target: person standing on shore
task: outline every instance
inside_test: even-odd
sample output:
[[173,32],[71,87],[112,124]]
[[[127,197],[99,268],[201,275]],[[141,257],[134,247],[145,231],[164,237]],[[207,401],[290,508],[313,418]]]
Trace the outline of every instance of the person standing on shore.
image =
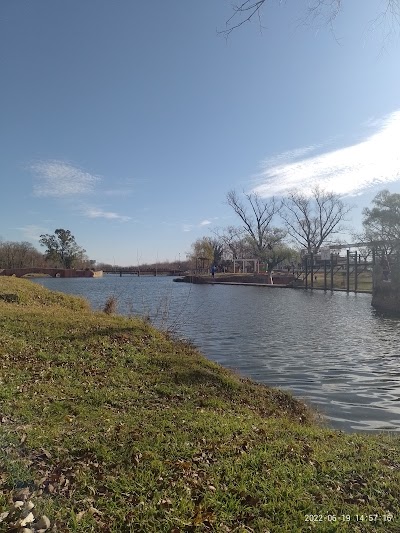
[[216,269],[215,265],[213,264],[211,268],[211,274],[213,278],[215,277],[215,273]]

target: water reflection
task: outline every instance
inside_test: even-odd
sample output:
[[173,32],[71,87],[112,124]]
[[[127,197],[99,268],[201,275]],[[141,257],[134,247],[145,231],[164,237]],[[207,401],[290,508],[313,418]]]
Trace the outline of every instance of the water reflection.
[[366,294],[327,293],[285,289],[233,286],[192,285],[173,283],[171,278],[121,277],[108,276],[101,279],[45,279],[38,282],[53,289],[84,295],[96,309],[100,309],[109,295],[114,294],[120,302],[119,312],[127,314],[149,314],[158,325],[173,327],[179,334],[191,339],[209,358],[263,383],[292,391],[295,396],[303,398],[327,416],[330,425],[346,431],[400,430],[400,319],[377,316],[370,304],[371,296]]

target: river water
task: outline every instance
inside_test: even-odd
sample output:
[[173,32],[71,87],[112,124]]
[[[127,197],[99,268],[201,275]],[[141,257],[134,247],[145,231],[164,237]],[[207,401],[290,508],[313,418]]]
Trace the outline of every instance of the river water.
[[337,292],[310,291],[246,286],[214,285],[194,285],[183,283],[174,283],[171,277],[119,276],[111,274],[97,279],[66,279],[42,278],[34,281],[54,290],[86,296],[94,309],[102,309],[108,296],[116,296],[121,314],[150,316],[156,325],[174,330],[179,336],[192,340],[207,357],[248,377],[268,385],[291,391],[295,396],[304,400],[325,416],[329,426],[348,432],[400,431],[400,319],[379,316],[370,305],[372,295]]

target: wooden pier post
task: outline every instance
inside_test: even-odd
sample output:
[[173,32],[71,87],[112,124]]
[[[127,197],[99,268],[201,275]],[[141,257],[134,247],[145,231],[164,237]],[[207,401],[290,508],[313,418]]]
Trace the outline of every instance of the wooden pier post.
[[307,291],[308,287],[308,257],[306,254],[305,261],[305,288]]
[[346,289],[348,293],[350,289],[350,251],[348,248],[346,256]]
[[372,290],[374,294],[375,282],[375,272],[376,256],[376,252],[375,248],[372,248]]
[[313,289],[314,283],[314,271],[313,258],[313,254],[311,251],[311,289]]
[[354,277],[355,275],[354,282],[354,292],[357,292],[358,284],[357,275],[358,257],[357,251],[355,252],[354,261]]

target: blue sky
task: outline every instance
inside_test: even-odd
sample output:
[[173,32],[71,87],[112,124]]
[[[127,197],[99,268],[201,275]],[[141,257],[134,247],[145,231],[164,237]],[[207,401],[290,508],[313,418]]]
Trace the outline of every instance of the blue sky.
[[321,23],[303,24],[307,1],[271,2],[263,12],[263,31],[257,21],[233,32],[227,39],[217,33],[232,13],[229,0],[155,0],[151,2],[128,0],[2,0],[0,7],[0,101],[1,191],[0,236],[3,240],[27,240],[38,246],[38,235],[60,228],[69,229],[93,260],[125,265],[184,258],[192,242],[216,228],[237,223],[224,198],[231,188],[279,196],[293,188],[306,190],[316,183],[341,194],[353,205],[352,225],[359,230],[362,210],[383,187],[400,193],[400,28],[390,29],[391,19],[377,19],[384,3],[377,0],[343,1],[343,10],[334,23],[333,31]]

